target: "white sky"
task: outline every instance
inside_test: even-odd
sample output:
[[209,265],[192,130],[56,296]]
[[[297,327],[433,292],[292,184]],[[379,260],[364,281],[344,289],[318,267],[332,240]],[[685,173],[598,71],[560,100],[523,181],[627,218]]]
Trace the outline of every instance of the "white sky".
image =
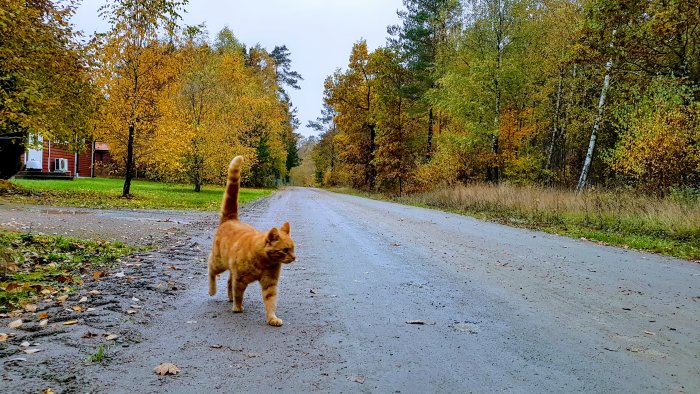
[[[229,27],[240,41],[249,47],[259,43],[270,51],[277,45],[286,45],[291,53],[292,69],[302,74],[301,90],[286,89],[290,93],[293,104],[298,108],[298,116],[301,122],[298,132],[305,136],[316,134],[313,130],[306,128],[307,122],[319,116],[322,108],[323,80],[338,68],[346,68],[353,43],[365,38],[370,51],[386,43],[386,26],[399,23],[396,11],[402,7],[402,0],[190,0],[183,15],[183,24],[195,25],[205,22],[211,40],[225,26]],[[108,26],[99,16],[97,11],[107,0],[84,0],[73,19],[76,28],[90,35],[95,31],[104,32]]]

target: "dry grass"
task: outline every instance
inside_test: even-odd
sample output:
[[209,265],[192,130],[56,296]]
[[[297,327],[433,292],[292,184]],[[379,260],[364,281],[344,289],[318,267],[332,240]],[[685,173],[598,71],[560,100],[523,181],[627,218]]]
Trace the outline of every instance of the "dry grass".
[[615,244],[693,259],[700,259],[700,201],[696,198],[657,198],[625,191],[589,191],[580,194],[567,190],[526,186],[474,184],[476,185],[451,187],[401,198],[400,202],[438,208],[470,214],[486,219],[580,237],[585,237]]

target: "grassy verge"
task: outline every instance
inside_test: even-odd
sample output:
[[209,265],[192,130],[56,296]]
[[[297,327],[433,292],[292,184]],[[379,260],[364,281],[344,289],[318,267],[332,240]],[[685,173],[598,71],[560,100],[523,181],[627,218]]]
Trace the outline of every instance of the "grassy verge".
[[73,291],[82,283],[84,277],[90,277],[94,273],[110,268],[119,257],[133,252],[138,249],[119,243],[112,243],[103,241],[97,242],[57,236],[41,236],[23,233],[0,231],[0,312],[7,312],[18,308],[38,297],[51,297]]
[[[192,185],[176,184],[169,184],[137,180],[133,181],[131,188],[132,198],[121,198],[123,180],[107,178],[79,178],[72,181],[40,180],[17,179],[0,184],[0,194],[6,200],[13,202],[46,205],[55,205],[100,208],[172,209],[185,210],[205,210],[217,211],[220,206],[224,188],[219,186],[204,186],[201,192],[194,192]],[[243,204],[272,194],[272,189],[249,189],[243,188],[240,192],[239,201]]]
[[[460,186],[395,198],[378,195],[350,192],[359,195],[385,199],[405,204],[439,209],[473,216],[482,219],[579,238],[584,238],[609,244],[658,253],[691,260],[700,260],[700,202],[696,199],[662,199],[621,191],[589,191],[579,194],[567,190],[532,187],[524,187],[502,184]],[[335,189],[335,191],[348,193],[349,189]]]

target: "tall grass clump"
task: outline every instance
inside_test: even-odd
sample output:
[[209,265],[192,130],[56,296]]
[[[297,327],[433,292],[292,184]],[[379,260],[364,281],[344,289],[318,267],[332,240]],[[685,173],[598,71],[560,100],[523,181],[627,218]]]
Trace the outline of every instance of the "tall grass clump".
[[645,195],[623,190],[590,190],[580,193],[562,189],[502,184],[472,184],[443,188],[428,192],[415,194],[400,198],[402,202],[464,213],[495,221],[586,238],[693,259],[700,259],[700,198],[695,194],[687,192],[672,194],[664,198]]

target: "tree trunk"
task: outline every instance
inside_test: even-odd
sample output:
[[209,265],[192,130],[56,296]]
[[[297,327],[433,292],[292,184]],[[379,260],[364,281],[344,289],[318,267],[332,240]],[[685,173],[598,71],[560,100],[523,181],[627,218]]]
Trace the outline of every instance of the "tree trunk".
[[599,100],[598,111],[593,127],[586,156],[577,186],[576,191],[581,192],[586,186],[595,146],[597,138],[597,134],[602,120],[603,112],[606,96],[610,81],[610,73],[613,63],[612,59],[609,59],[605,67],[606,72]]
[[202,178],[202,169],[203,163],[200,157],[197,157],[195,163],[196,169],[195,182],[195,186],[194,191],[196,192],[200,192],[201,190]]
[[126,168],[125,183],[124,181],[123,192],[122,197],[129,197],[130,191],[131,181],[133,177],[133,169],[134,165],[133,154],[133,150],[135,130],[135,125],[131,122],[128,127],[128,143],[127,147]]
[[375,144],[376,134],[375,125],[368,125],[370,132],[370,147],[369,162],[367,167],[368,183],[370,191],[374,191],[376,174],[376,170],[373,161],[375,157],[376,142]]
[[433,109],[431,106],[429,109],[428,128],[427,139],[426,160],[430,160],[430,159],[432,155],[432,148],[433,132],[434,120]]
[[546,168],[551,170],[555,167],[558,167],[558,163],[554,163],[555,150],[561,148],[559,143],[561,131],[560,124],[561,101],[562,95],[564,70],[561,68],[559,73],[559,77],[553,122],[552,129],[552,136],[548,152],[547,164]]

